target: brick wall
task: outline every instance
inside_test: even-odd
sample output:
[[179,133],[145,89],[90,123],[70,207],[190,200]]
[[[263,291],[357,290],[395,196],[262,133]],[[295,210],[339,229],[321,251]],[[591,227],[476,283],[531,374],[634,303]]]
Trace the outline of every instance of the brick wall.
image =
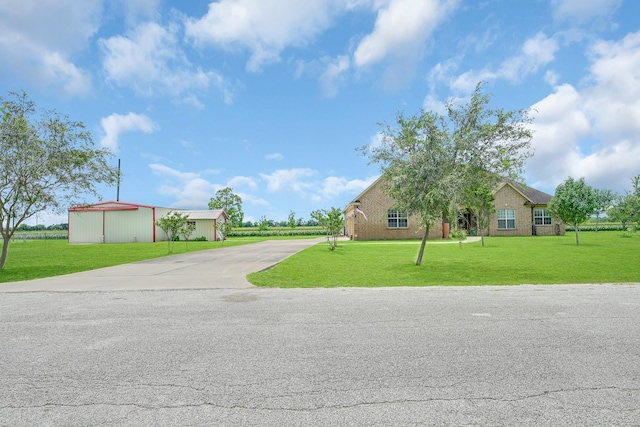
[[[508,184],[502,186],[495,195],[496,214],[493,215],[489,223],[488,235],[493,236],[519,236],[532,234],[532,214],[531,207],[525,204],[526,198],[512,187]],[[515,229],[504,230],[498,228],[498,219],[497,210],[506,209],[515,211]]]
[[[416,215],[408,218],[408,228],[388,228],[387,211],[393,207],[394,201],[387,191],[383,180],[379,180],[361,195],[358,203],[349,205],[345,211],[346,221],[346,231],[350,238],[357,240],[421,239],[425,230],[419,228],[419,219]],[[442,224],[438,221],[430,230],[429,238],[442,238]],[[357,204],[366,215],[367,220],[360,214],[354,212]]]

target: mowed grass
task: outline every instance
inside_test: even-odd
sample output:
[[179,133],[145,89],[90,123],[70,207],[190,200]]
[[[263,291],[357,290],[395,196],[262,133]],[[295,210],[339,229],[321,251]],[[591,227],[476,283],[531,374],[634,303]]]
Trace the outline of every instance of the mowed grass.
[[[75,244],[71,245],[65,240],[17,240],[10,243],[7,260],[4,267],[0,272],[0,283],[29,280],[84,271],[161,257],[169,255],[167,242],[147,243]],[[230,238],[224,242],[213,242],[179,241],[173,243],[173,255],[189,252],[248,244],[268,240],[280,239],[273,237],[264,237]],[[309,238],[303,235],[299,238]]]
[[316,245],[291,257],[269,270],[249,275],[248,280],[257,286],[291,288],[296,287],[358,287],[464,285],[493,285],[640,282],[640,235],[624,237],[617,232],[581,233],[581,244],[576,246],[573,233],[563,236],[491,237],[485,238],[485,248],[479,243],[427,244],[421,266],[414,266],[420,242],[405,243],[399,242],[341,242],[336,251],[329,251],[326,244]]

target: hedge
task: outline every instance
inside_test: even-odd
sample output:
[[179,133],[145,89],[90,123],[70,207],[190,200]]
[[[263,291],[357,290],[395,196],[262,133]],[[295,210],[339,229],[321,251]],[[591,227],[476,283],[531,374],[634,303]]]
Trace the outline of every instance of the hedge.
[[233,230],[227,233],[227,237],[243,237],[266,236],[321,236],[326,234],[324,230],[320,229],[272,229],[264,231],[256,230],[243,230],[239,229],[237,230]]
[[[609,225],[598,225],[597,228],[598,231],[626,231],[631,226],[624,226],[620,224],[613,225],[607,224]],[[586,225],[579,225],[579,231],[596,231],[596,227],[595,224],[590,224]],[[574,226],[570,225],[566,225],[566,231],[571,231],[571,232],[575,231]]]

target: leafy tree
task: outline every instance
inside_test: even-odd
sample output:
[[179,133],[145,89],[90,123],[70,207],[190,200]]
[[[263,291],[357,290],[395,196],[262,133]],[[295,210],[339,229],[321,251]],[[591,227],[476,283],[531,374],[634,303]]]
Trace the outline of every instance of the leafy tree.
[[175,211],[171,211],[166,215],[156,221],[156,225],[164,231],[168,239],[168,253],[173,253],[173,243],[183,231],[187,225],[188,219],[188,214]]
[[228,216],[231,223],[231,227],[242,227],[244,214],[242,210],[242,198],[238,195],[233,193],[233,188],[227,187],[216,192],[215,197],[211,198],[209,204],[209,209],[221,209],[225,211]]
[[195,222],[191,221],[186,221],[183,227],[180,229],[179,234],[185,242],[185,245],[188,251],[188,242],[191,238],[191,237],[195,230]]
[[579,225],[585,222],[596,211],[596,198],[594,189],[587,184],[583,177],[577,181],[570,177],[565,182],[557,186],[554,194],[548,206],[548,211],[551,216],[561,219],[564,223],[574,225],[576,244],[579,244]]
[[496,212],[494,187],[489,184],[489,180],[475,182],[474,185],[468,187],[464,198],[466,207],[472,211],[475,216],[477,224],[477,228],[481,238],[482,247],[484,244],[484,231],[488,228],[491,217]]
[[291,230],[291,235],[293,235],[293,232],[295,228],[299,223],[302,219],[296,220],[294,211],[290,211],[288,218],[287,224],[288,226]]
[[54,111],[39,111],[25,93],[10,93],[10,99],[0,98],[0,232],[3,242],[0,258],[0,270],[5,266],[9,243],[17,228],[27,219],[45,210],[60,212],[70,205],[80,203],[79,197],[90,195],[99,198],[98,184],[115,185],[118,170],[107,163],[112,153],[105,149],[96,149],[90,134],[81,122],[74,121]]
[[325,230],[330,250],[334,250],[337,246],[337,239],[341,231],[344,227],[344,217],[341,209],[332,207],[329,211],[322,209],[311,212],[311,217]]
[[467,202],[463,196],[475,193],[487,196],[486,192],[477,193],[472,187],[485,188],[494,186],[498,177],[516,178],[521,172],[526,159],[531,155],[530,148],[532,133],[529,126],[530,120],[527,110],[509,111],[488,108],[489,95],[481,93],[483,84],[479,83],[467,104],[458,105],[451,101],[447,104],[447,118],[435,112],[426,112],[406,118],[402,113],[397,114],[397,127],[383,126],[382,141],[379,145],[361,147],[361,151],[372,162],[380,165],[398,209],[418,216],[424,232],[416,263],[421,264],[427,237],[431,228],[436,220],[457,216],[458,207]]
[[607,211],[608,216],[614,221],[620,221],[625,229],[628,223],[629,224],[635,223],[636,228],[640,228],[640,175],[636,175],[632,180],[632,191],[620,196],[616,197],[612,206]]
[[594,211],[596,219],[595,224],[595,231],[598,232],[598,224],[600,215],[606,212],[611,205],[615,198],[615,194],[611,190],[605,189],[593,189],[595,201],[595,207]]
[[257,224],[258,230],[261,234],[269,230],[271,225],[270,221],[267,219],[265,215],[262,215]]
[[228,221],[216,221],[216,225],[217,231],[218,232],[222,235],[221,243],[223,246],[231,227],[230,226],[230,222]]

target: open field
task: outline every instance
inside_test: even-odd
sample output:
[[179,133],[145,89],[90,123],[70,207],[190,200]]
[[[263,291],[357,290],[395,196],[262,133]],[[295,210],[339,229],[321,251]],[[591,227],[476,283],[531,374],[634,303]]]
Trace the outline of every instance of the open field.
[[581,233],[581,245],[575,245],[573,232],[565,236],[507,237],[487,237],[485,248],[478,243],[427,245],[422,265],[418,267],[414,265],[420,242],[381,241],[377,242],[342,242],[334,252],[329,251],[326,245],[317,245],[295,255],[267,271],[249,275],[248,280],[255,285],[269,287],[371,287],[394,286],[551,284],[574,283],[609,283],[640,282],[640,235],[624,238],[621,232]]
[[[122,264],[156,258],[168,255],[168,242],[146,243],[81,244],[69,245],[66,240],[28,240],[14,240],[9,246],[9,253],[4,269],[0,271],[0,283],[34,279],[55,276]],[[247,244],[267,240],[283,239],[286,237],[245,237],[243,238],[229,238],[224,243],[216,242],[179,241],[173,243],[173,253],[178,254],[188,252]],[[306,238],[318,236],[300,236],[295,238]]]

